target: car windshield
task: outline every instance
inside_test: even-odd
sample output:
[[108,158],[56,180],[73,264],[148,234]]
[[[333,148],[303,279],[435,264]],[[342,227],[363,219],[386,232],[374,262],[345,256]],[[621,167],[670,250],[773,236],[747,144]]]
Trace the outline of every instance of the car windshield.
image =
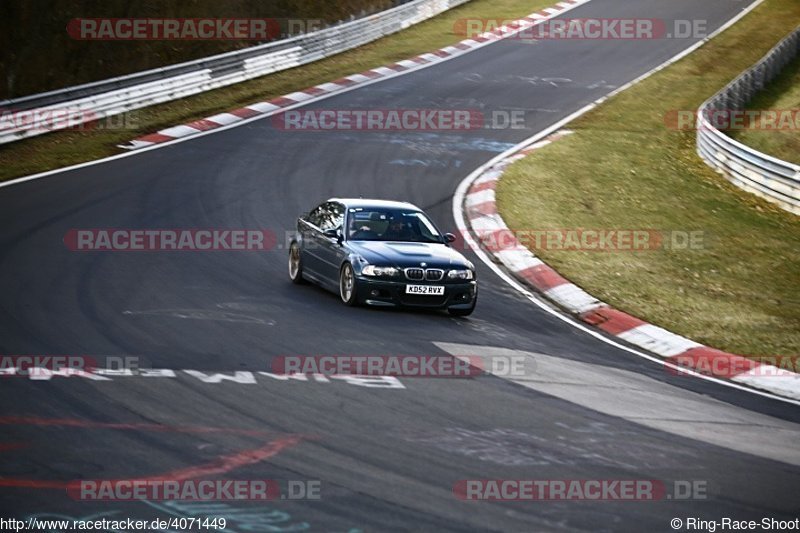
[[432,222],[422,212],[411,210],[384,208],[373,208],[366,207],[348,209],[348,240],[385,241],[416,242],[441,243],[443,239]]

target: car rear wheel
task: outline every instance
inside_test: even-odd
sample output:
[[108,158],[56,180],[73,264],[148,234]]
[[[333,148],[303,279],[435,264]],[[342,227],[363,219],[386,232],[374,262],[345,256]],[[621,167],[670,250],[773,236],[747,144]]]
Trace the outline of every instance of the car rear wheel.
[[302,275],[302,260],[298,243],[294,242],[290,245],[289,258],[289,276],[292,282],[296,284],[303,284],[305,281]]
[[352,267],[349,263],[345,263],[340,270],[339,291],[342,302],[349,306],[353,306],[357,305],[356,290],[357,289],[355,275]]

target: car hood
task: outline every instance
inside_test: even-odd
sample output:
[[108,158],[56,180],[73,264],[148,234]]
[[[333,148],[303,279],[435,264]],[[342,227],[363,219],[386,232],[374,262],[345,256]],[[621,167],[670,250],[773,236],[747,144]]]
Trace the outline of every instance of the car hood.
[[427,267],[438,268],[466,268],[471,266],[464,256],[447,245],[438,243],[365,241],[349,241],[349,245],[353,251],[361,256],[369,263],[385,266],[393,266],[402,268],[419,265],[424,262]]

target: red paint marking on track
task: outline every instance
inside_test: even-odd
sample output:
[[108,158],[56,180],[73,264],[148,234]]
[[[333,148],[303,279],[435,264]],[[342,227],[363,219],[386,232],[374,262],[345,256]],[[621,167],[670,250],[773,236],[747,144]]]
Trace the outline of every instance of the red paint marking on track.
[[0,443],[0,452],[3,452],[31,446],[27,443]]
[[[201,465],[170,471],[164,474],[133,479],[153,481],[174,480],[183,481],[204,476],[218,475],[271,458],[287,448],[298,444],[303,440],[311,437],[299,435],[287,435],[271,441],[258,448],[245,450],[231,454]],[[0,424],[9,425],[24,425],[124,430],[165,431],[184,433],[222,433],[265,437],[267,433],[262,431],[200,426],[168,426],[160,424],[134,423],[108,423],[74,419],[52,419],[27,416],[0,416]],[[44,480],[20,478],[0,478],[0,487],[43,489],[68,489],[75,481]]]
[[239,468],[257,463],[273,457],[285,449],[298,444],[304,439],[300,436],[290,435],[270,442],[259,448],[246,450],[222,457],[206,464],[172,471],[160,476],[143,478],[149,481],[177,480],[181,481],[198,478],[223,474]]
[[8,478],[2,478],[0,481],[0,487],[21,488],[48,489],[66,489],[69,482],[58,481],[26,479]]

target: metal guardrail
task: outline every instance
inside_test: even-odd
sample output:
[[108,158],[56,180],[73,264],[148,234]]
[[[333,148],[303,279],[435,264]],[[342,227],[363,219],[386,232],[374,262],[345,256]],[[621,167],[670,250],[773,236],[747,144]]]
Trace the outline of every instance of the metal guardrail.
[[[55,130],[68,128],[124,112],[189,96],[312,62],[368,43],[433,17],[468,0],[414,0],[393,8],[362,18],[303,35],[171,66],[29,96],[0,101],[0,144],[6,143]],[[42,117],[49,117],[46,127],[42,127]]]
[[716,112],[742,111],[757,92],[765,88],[800,52],[800,26],[795,31],[778,43],[767,55],[702,105],[697,112],[697,147],[699,155],[712,167],[723,174],[730,181],[739,187],[777,204],[787,211],[800,215],[800,165],[793,164],[759,152],[731,138],[715,127],[709,119]]

